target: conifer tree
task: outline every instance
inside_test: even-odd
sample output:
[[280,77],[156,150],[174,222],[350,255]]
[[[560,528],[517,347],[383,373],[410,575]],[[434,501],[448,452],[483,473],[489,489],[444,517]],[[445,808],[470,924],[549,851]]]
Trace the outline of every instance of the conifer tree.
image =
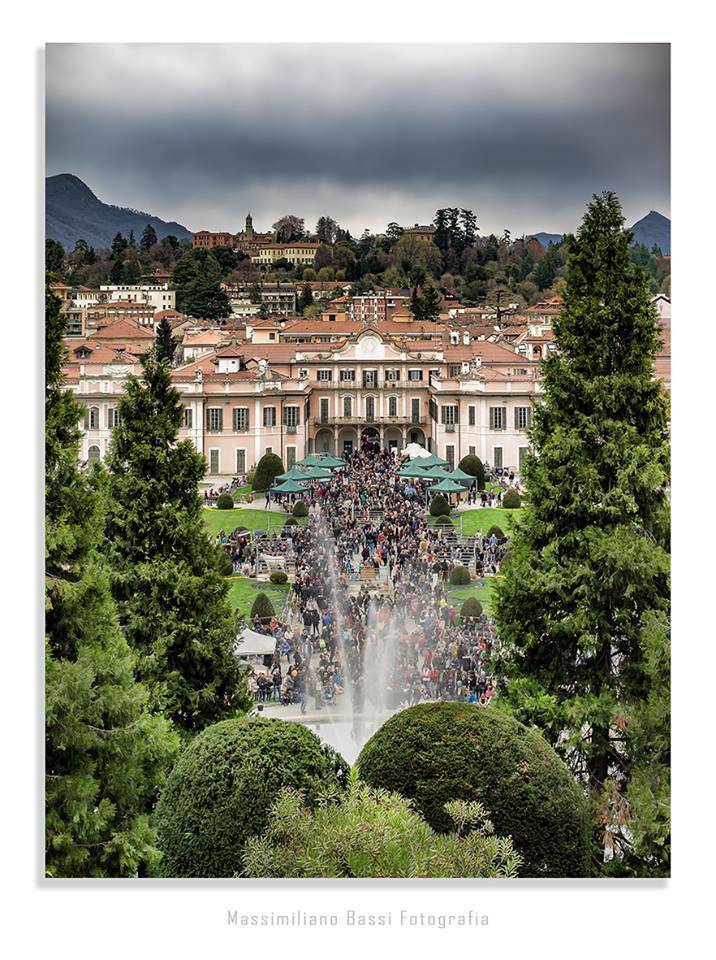
[[100,477],[85,474],[78,467],[80,405],[64,386],[62,376],[64,321],[57,298],[48,293],[46,304],[46,600],[45,676],[46,692],[46,873],[53,877],[130,877],[158,856],[148,816],[165,772],[177,752],[178,738],[167,720],[148,713],[146,690],[135,680],[133,656],[120,630],[106,566],[101,553],[104,513]]
[[530,501],[515,532],[496,595],[495,609],[502,650],[499,672],[505,677],[504,698],[521,720],[538,724],[592,793],[599,861],[610,847],[618,861],[627,854],[634,838],[623,812],[625,794],[642,759],[629,730],[636,705],[650,696],[653,679],[645,661],[645,633],[655,618],[660,621],[667,615],[669,603],[668,413],[665,396],[652,371],[658,343],[657,325],[645,273],[630,260],[628,234],[616,195],[607,193],[593,197],[576,238],[572,236],[561,315],[553,321],[557,351],[543,362],[543,398],[535,409],[531,439],[534,449],[523,468]]
[[167,317],[164,317],[157,326],[155,343],[157,359],[162,360],[166,360],[169,364],[173,361],[177,344],[176,338],[172,334],[172,330],[171,325]]
[[203,526],[197,483],[204,477],[206,462],[190,441],[176,441],[184,413],[178,392],[173,388],[168,367],[152,350],[144,361],[143,378],[129,377],[124,398],[119,403],[120,423],[114,430],[108,462],[110,472],[107,547],[113,570],[113,589],[127,638],[137,654],[139,676],[149,688],[151,705],[187,734],[243,711],[248,704],[246,687],[234,655],[234,621],[227,600],[228,585],[219,568],[219,560]]

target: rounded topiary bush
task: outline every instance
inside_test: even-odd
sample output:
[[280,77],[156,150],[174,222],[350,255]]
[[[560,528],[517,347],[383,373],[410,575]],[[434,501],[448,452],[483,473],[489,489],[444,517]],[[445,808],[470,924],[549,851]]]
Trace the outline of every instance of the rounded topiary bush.
[[273,485],[275,478],[285,472],[281,458],[276,454],[270,453],[264,455],[257,464],[253,479],[253,490],[263,492]]
[[450,506],[446,498],[441,494],[436,494],[431,501],[429,511],[431,516],[435,517],[442,516],[448,516],[450,513]]
[[574,877],[588,874],[590,854],[590,816],[587,802],[572,774],[541,735],[496,708],[480,708],[468,703],[442,702],[420,704],[394,715],[367,741],[357,761],[359,777],[371,786],[397,792],[414,802],[416,808],[437,831],[448,832],[453,826],[443,806],[450,800],[478,800],[487,807],[497,835],[511,835],[515,846],[525,860],[520,876],[543,877]]
[[298,521],[294,516],[290,516],[285,519],[284,527],[295,526],[299,526]]
[[520,495],[513,489],[508,489],[502,497],[502,506],[507,509],[515,509],[520,507],[522,502]]
[[476,618],[481,616],[483,611],[482,605],[478,599],[474,597],[468,597],[464,602],[460,610],[460,616],[463,618]]
[[323,744],[304,726],[274,718],[254,717],[223,721],[207,728],[186,745],[168,778],[157,805],[155,815],[159,849],[164,853],[158,872],[164,877],[232,877],[240,873],[244,845],[247,839],[262,832],[266,825],[268,812],[282,787],[300,788],[311,806],[330,787],[346,785],[348,766],[338,753]]
[[254,601],[251,608],[251,618],[258,617],[261,619],[269,619],[275,615],[275,610],[268,596],[263,592],[259,592]]
[[459,469],[475,478],[477,482],[477,487],[480,491],[485,488],[485,471],[482,462],[477,456],[471,455],[467,455],[461,459],[458,465]]
[[233,575],[233,563],[231,558],[225,549],[221,548],[217,548],[217,561],[219,572],[226,577]]
[[489,539],[493,534],[499,540],[504,540],[505,536],[501,528],[498,525],[494,524],[488,529],[486,535]]
[[302,500],[297,500],[293,506],[292,512],[294,517],[308,517],[308,509],[306,505]]
[[452,527],[453,523],[451,517],[442,515],[437,517],[435,521],[435,525],[446,525]]
[[269,577],[270,582],[274,584],[282,584],[287,582],[288,578],[287,573],[283,571],[276,570],[271,573]]
[[234,505],[234,500],[232,495],[227,492],[223,492],[218,497],[216,501],[216,509],[223,510],[233,509]]
[[453,585],[468,585],[471,581],[470,574],[467,568],[461,565],[456,565],[451,571],[449,575],[449,582]]

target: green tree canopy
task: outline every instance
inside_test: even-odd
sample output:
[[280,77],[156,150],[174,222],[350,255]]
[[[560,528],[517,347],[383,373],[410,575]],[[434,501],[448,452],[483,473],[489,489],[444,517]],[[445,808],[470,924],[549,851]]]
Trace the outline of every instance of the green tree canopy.
[[48,293],[46,303],[46,423],[45,446],[46,480],[46,577],[45,666],[46,872],[53,877],[130,877],[157,858],[154,834],[148,818],[157,789],[179,745],[168,721],[149,712],[146,691],[135,679],[133,655],[121,631],[101,548],[104,522],[104,500],[99,476],[78,469],[80,406],[62,381],[64,319],[57,298]]
[[537,406],[530,438],[534,449],[523,466],[530,499],[515,530],[493,603],[502,645],[498,671],[505,678],[503,698],[520,719],[539,726],[591,791],[597,808],[608,811],[596,826],[598,861],[603,859],[606,831],[619,856],[631,847],[630,829],[620,824],[619,803],[606,801],[606,796],[623,797],[640,760],[624,733],[635,704],[647,698],[652,684],[644,654],[646,622],[665,616],[669,608],[668,408],[661,384],[653,377],[653,363],[658,344],[657,325],[645,273],[632,262],[620,204],[612,192],[593,197],[576,238],[572,237],[561,314],[553,322],[557,350],[542,363],[544,395]]
[[227,598],[228,587],[203,526],[197,485],[204,475],[207,464],[190,441],[176,441],[184,410],[178,393],[172,386],[168,367],[151,352],[145,357],[143,378],[129,377],[119,408],[120,422],[114,430],[108,459],[110,504],[107,529],[107,550],[113,567],[113,586],[126,636],[137,653],[140,678],[147,683],[154,708],[172,719],[181,730],[189,733],[241,711],[249,704],[246,687],[233,652],[234,641],[233,620]]

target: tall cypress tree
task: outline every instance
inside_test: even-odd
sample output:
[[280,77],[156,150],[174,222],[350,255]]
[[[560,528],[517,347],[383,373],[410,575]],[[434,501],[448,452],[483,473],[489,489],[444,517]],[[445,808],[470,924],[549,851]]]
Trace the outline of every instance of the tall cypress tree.
[[657,325],[645,273],[632,263],[620,205],[614,193],[593,197],[576,238],[572,237],[561,315],[553,321],[557,351],[543,362],[544,397],[535,409],[531,439],[534,449],[523,469],[530,500],[515,536],[496,596],[496,616],[502,647],[500,671],[505,677],[503,696],[520,718],[540,726],[593,794],[599,851],[613,845],[617,858],[631,846],[632,833],[624,812],[624,796],[639,760],[629,728],[635,705],[649,697],[652,677],[645,662],[645,634],[654,618],[663,619],[669,607],[668,407],[661,387],[652,374],[658,342]]
[[152,705],[185,732],[193,732],[244,710],[248,705],[246,687],[233,652],[235,624],[227,601],[228,585],[220,572],[218,555],[203,526],[197,487],[207,466],[190,441],[176,441],[184,413],[179,394],[172,386],[168,366],[151,351],[145,360],[143,378],[129,377],[124,398],[119,403],[120,424],[114,430],[108,459],[110,504],[107,529],[107,547],[113,570],[113,586],[127,638],[137,654],[139,677],[148,685]]
[[157,358],[160,360],[166,360],[169,364],[173,361],[176,350],[177,342],[176,338],[172,335],[172,327],[167,317],[163,317],[157,327],[156,332],[156,342],[155,340]]
[[46,618],[45,668],[46,698],[46,871],[50,877],[130,877],[158,855],[147,816],[165,771],[176,753],[179,742],[168,721],[147,712],[147,691],[135,680],[132,654],[120,630],[107,568],[100,552],[105,517],[99,476],[89,476],[78,468],[80,405],[64,386],[62,377],[64,321],[57,298],[48,293],[46,304]]

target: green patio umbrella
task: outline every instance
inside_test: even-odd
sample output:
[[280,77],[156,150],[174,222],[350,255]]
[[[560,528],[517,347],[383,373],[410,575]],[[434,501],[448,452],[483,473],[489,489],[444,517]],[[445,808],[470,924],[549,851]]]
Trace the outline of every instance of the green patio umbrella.
[[307,492],[306,487],[302,484],[291,479],[288,479],[282,483],[271,488],[271,491],[275,493],[286,494],[303,493]]
[[464,472],[459,467],[455,467],[447,476],[451,479],[455,480],[466,486],[470,486],[475,481],[475,477]]
[[321,464],[321,459],[318,455],[312,454],[305,457],[302,461],[297,461],[296,465],[303,467],[310,467],[317,466]]
[[465,493],[465,487],[461,484],[447,477],[438,483],[433,485],[428,488],[430,492],[449,493]]
[[298,469],[295,464],[289,470],[275,478],[275,481],[286,481],[290,480],[295,481],[299,481],[306,478],[306,471]]

